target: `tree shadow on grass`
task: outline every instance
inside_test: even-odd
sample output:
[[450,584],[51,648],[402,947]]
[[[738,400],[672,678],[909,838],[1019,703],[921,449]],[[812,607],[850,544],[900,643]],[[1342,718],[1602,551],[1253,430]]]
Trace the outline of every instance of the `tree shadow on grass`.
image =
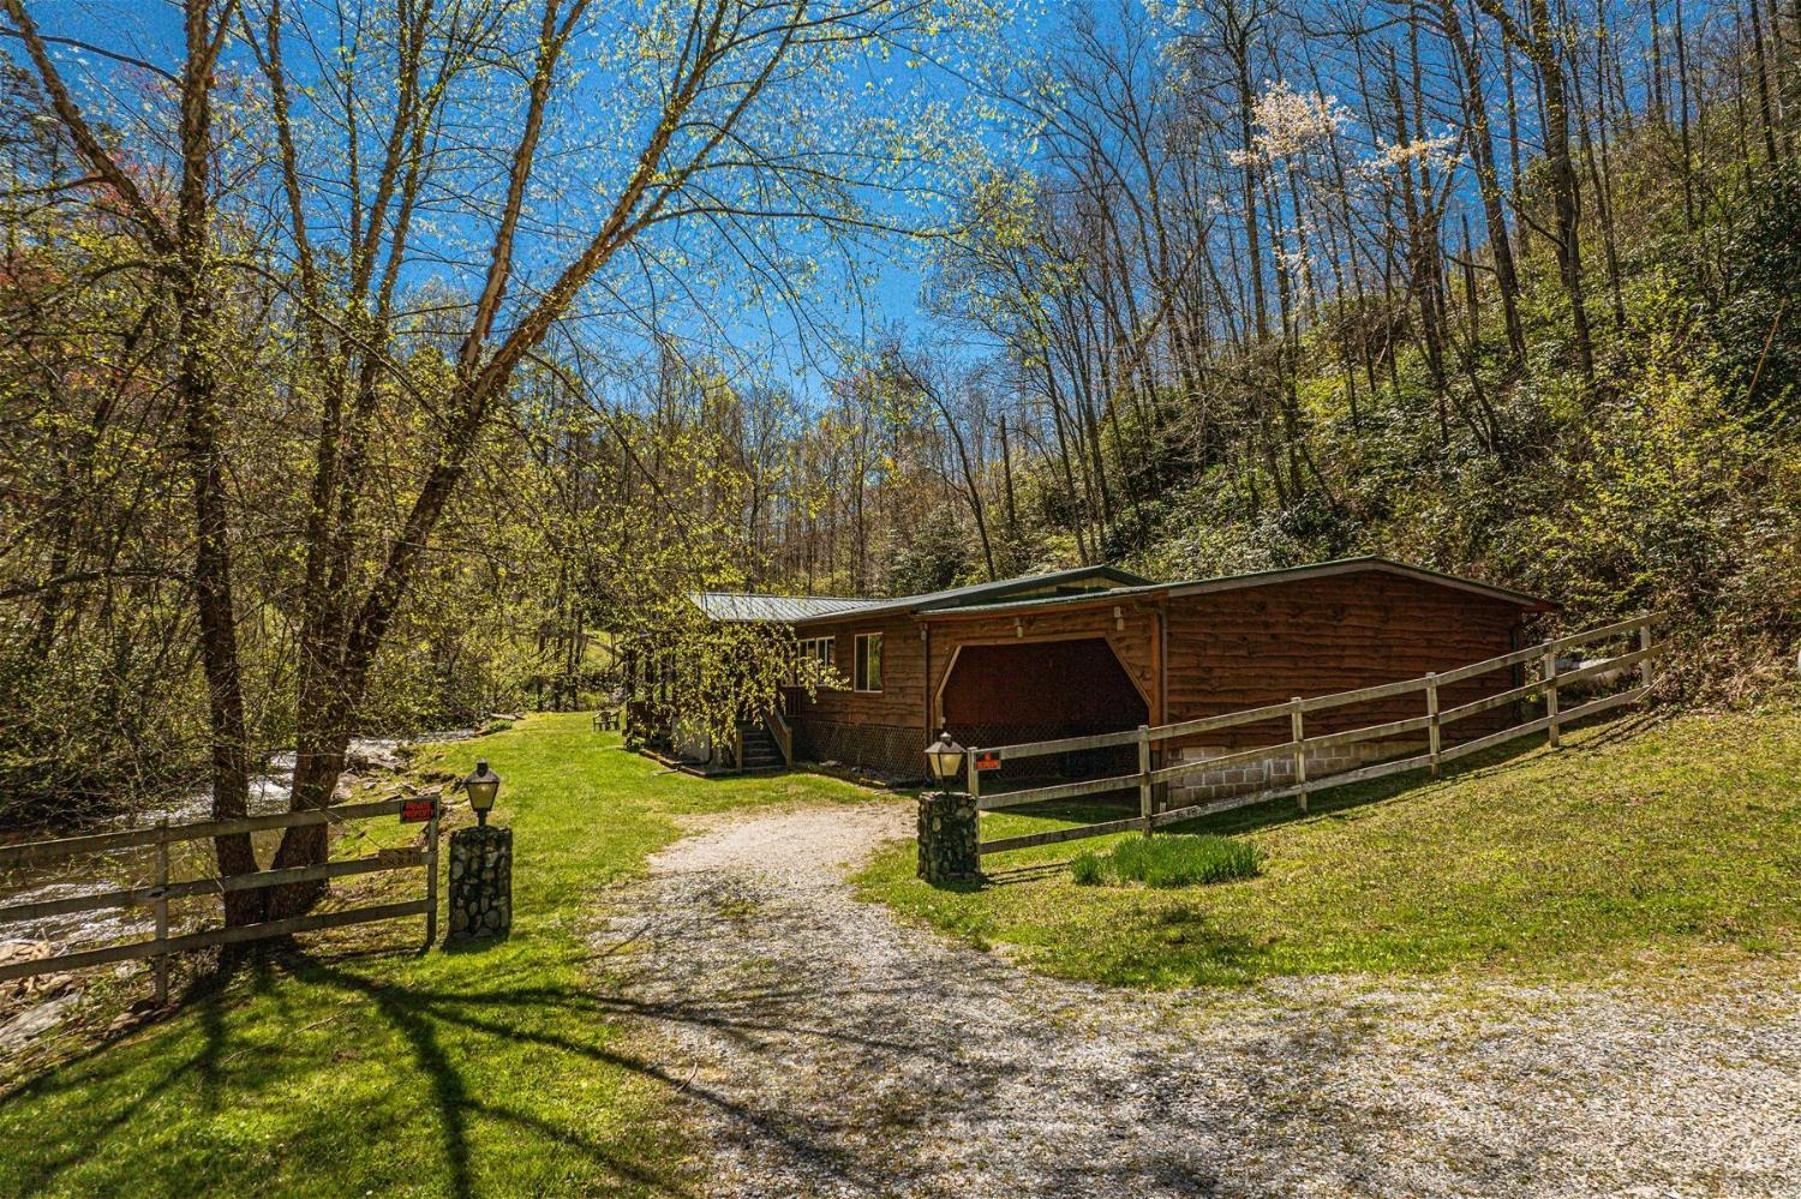
[[[122,1044],[125,1034],[103,1040],[58,1062],[0,1099],[0,1118],[42,1102],[49,1111],[79,1097],[85,1118],[60,1120],[53,1150],[17,1173],[23,1194],[50,1190],[82,1163],[123,1152],[134,1120],[153,1119],[156,1103],[191,1092],[199,1109],[213,1115],[260,1106],[298,1076],[330,1072],[335,1059],[297,1060],[280,1039],[259,1044],[234,1035],[235,1017],[251,1001],[279,1005],[254,1017],[257,1025],[284,1027],[296,1023],[279,983],[285,975],[304,985],[334,989],[363,1000],[402,1037],[424,1089],[417,1107],[431,1114],[442,1145],[443,1190],[460,1198],[478,1193],[469,1121],[476,1116],[497,1120],[587,1158],[621,1183],[666,1195],[686,1193],[671,1168],[630,1159],[573,1121],[560,1123],[499,1097],[481,1095],[470,1080],[471,1068],[487,1056],[525,1043],[584,1060],[566,1063],[565,1078],[596,1067],[612,1067],[657,1081],[670,1081],[653,1065],[605,1046],[613,1031],[600,1019],[608,1014],[594,998],[573,987],[504,986],[471,993],[407,986],[358,969],[355,961],[290,954],[277,961],[263,955],[202,980],[182,998],[198,1045],[164,1064],[146,1062],[152,1043]],[[152,1157],[129,1167],[145,1192],[184,1189],[161,1173],[176,1166],[156,1161],[154,1146],[129,1150]],[[577,1009],[574,1025],[585,1033],[535,1027],[546,1010]],[[138,1031],[152,1037],[185,1035],[172,1023]],[[514,1009],[530,1015],[516,1023],[482,1014]],[[289,1140],[290,1152],[306,1153],[306,1131]],[[396,959],[405,955],[358,953],[354,958]],[[405,1065],[395,1063],[394,1078],[410,1077]],[[385,1127],[388,1136],[412,1130]],[[248,975],[249,989],[232,984]],[[339,1110],[332,1119],[355,1119]]]
[[[180,1060],[73,1140],[66,1149],[40,1163],[26,1189],[29,1194],[49,1188],[63,1172],[89,1159],[110,1137],[160,1097],[194,1077],[206,1111],[222,1110],[225,1085],[223,1068],[231,1060],[227,1011],[244,1000],[241,995],[227,995],[228,986],[236,977],[249,976],[251,994],[262,998],[274,991],[277,973],[266,956],[223,959],[218,970],[198,974],[164,1017],[179,1015],[183,1010],[196,1011],[201,1035],[199,1049]],[[79,1051],[50,1062],[43,1071],[0,1096],[0,1115],[18,1106],[80,1088],[105,1089],[136,1065],[125,1053],[125,1042],[140,1034],[169,1035],[160,1021],[149,1025],[133,1024],[111,1030]]]
[[[623,1180],[662,1194],[687,1193],[675,1170],[629,1159],[584,1132],[519,1105],[509,1105],[475,1093],[459,1063],[488,1044],[532,1047],[574,1059],[563,1072],[567,1078],[593,1067],[614,1069],[713,1106],[752,1131],[837,1177],[873,1184],[881,1180],[873,1170],[864,1178],[858,1166],[807,1128],[747,1106],[712,1087],[672,1075],[663,1065],[612,1044],[623,1016],[693,1024],[744,1036],[760,1032],[802,1033],[864,1043],[891,1052],[909,1051],[909,1044],[857,1038],[840,1029],[805,1029],[774,1018],[789,995],[779,989],[759,989],[702,1004],[643,1002],[573,986],[500,985],[474,992],[409,987],[381,981],[328,962],[312,960],[298,964],[297,976],[365,998],[402,1034],[428,1083],[447,1172],[446,1190],[459,1197],[475,1194],[469,1122],[473,1115],[496,1119],[580,1153]],[[451,1030],[480,1037],[476,1049],[447,1050],[442,1034]],[[545,1013],[574,1019],[540,1021]]]
[[[1241,985],[1269,975],[1270,947],[1243,933],[1224,929],[1197,896],[1172,903],[1137,906],[1114,915],[1118,935],[1106,939],[1092,952],[1103,960],[1110,975],[1122,981],[1134,980],[1164,986],[1175,980],[1183,985]],[[1188,894],[1205,888],[1186,888]]]

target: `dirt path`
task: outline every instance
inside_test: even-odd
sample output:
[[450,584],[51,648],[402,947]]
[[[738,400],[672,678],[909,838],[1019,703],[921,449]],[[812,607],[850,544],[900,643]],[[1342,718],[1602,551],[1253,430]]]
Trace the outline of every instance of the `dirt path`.
[[649,878],[618,898],[620,912],[601,936],[613,1001],[638,1015],[642,1054],[682,1085],[678,1105],[702,1151],[695,1185],[704,1193],[735,1196],[1588,1195],[1801,1195],[1801,999],[1792,983],[1675,1004],[1588,990],[1495,992],[1476,1002],[1433,984],[1381,989],[1339,979],[1290,980],[1249,991],[1142,995],[1050,980],[896,922],[884,907],[856,902],[843,880],[845,869],[885,839],[909,832],[910,807],[887,805],[765,813],[710,826],[658,855]]

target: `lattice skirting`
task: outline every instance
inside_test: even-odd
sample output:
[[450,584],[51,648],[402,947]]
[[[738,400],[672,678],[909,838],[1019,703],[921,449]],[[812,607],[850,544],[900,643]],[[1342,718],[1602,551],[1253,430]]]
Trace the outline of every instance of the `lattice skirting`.
[[916,780],[924,776],[924,752],[926,741],[918,727],[865,724],[852,724],[802,719],[793,721],[795,755],[801,760],[817,762],[838,762],[881,774],[897,780]]

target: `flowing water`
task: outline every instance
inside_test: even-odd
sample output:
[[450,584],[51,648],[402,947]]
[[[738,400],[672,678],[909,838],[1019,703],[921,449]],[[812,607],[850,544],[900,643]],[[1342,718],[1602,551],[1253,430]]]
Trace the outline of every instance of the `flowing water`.
[[[154,880],[155,848],[144,846],[62,859],[0,872],[0,908],[114,890],[150,886]],[[148,905],[70,913],[0,925],[0,941],[49,942],[56,952],[149,937],[154,932],[154,913]],[[203,789],[102,822],[92,832],[151,827],[161,818],[176,826],[211,819],[211,790]],[[285,812],[291,791],[294,756],[285,752],[270,759],[268,772],[252,778],[248,807],[249,815]],[[210,840],[177,842],[170,845],[170,880],[176,882],[215,874]],[[392,769],[400,764],[398,741],[356,738],[350,745],[349,760],[363,769]],[[171,902],[171,925],[179,931],[218,911],[218,901],[209,895]],[[280,829],[252,834],[260,862],[267,863],[282,834]]]
[[[0,908],[153,885],[155,848],[144,846],[62,859],[0,872]],[[0,924],[0,960],[61,954],[122,942],[145,940],[154,935],[154,909],[147,905],[132,905]],[[54,975],[0,985],[0,1057],[8,1055],[63,1024],[80,1005],[84,985],[77,977]],[[148,827],[165,818],[171,825],[199,823],[211,819],[211,790],[203,789],[105,821],[91,831],[100,832]],[[253,816],[286,811],[292,789],[293,753],[276,754],[251,784],[247,811]],[[347,774],[368,775],[399,769],[405,761],[398,741],[354,738],[349,746]],[[171,843],[169,880],[177,882],[212,876],[216,871],[209,839]],[[178,934],[219,919],[220,904],[214,895],[203,895],[170,901],[170,929]],[[280,829],[252,834],[259,862],[268,863],[282,834]],[[414,742],[459,740],[477,735],[475,730],[457,730],[415,738]],[[127,961],[112,968],[122,974],[144,970],[143,963]]]

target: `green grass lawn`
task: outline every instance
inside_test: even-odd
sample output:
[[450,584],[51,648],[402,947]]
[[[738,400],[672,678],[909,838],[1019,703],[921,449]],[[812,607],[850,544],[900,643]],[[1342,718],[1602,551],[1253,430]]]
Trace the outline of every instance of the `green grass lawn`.
[[[996,855],[984,861],[993,881],[980,889],[934,890],[915,879],[910,849],[889,851],[859,877],[863,893],[980,945],[1004,945],[1024,963],[1059,976],[1150,986],[1246,982],[1273,975],[1325,972],[1430,973],[1459,969],[1584,978],[1794,952],[1801,917],[1801,713],[1789,710],[1755,715],[1687,716],[1657,724],[1635,719],[1567,734],[1560,752],[1532,743],[1431,784],[1417,775],[1316,795],[1308,817],[1288,801],[1215,817],[1180,830],[1235,834],[1263,851],[1261,872],[1254,878],[1177,889],[1077,886],[1067,865],[1084,847],[1103,849],[1121,836]],[[1055,813],[984,815],[984,838],[1040,830],[1119,815],[1092,807]]]
[[[433,750],[419,765],[462,772],[481,754],[506,778],[496,818],[515,828],[515,935],[485,950],[415,956],[419,920],[309,939],[307,956],[245,970],[222,988],[189,998],[175,1015],[107,1042],[68,1045],[57,1062],[0,1079],[0,1195],[391,1195],[638,1194],[685,1189],[684,1152],[659,1110],[673,1083],[631,1052],[588,946],[596,888],[640,869],[647,854],[674,839],[679,815],[782,802],[857,802],[871,793],[809,774],[708,782],[668,773],[572,716],[535,716],[502,733]],[[1794,952],[1801,917],[1801,800],[1795,793],[1801,713],[1690,717],[1644,728],[1622,724],[1570,734],[1561,753],[1532,748],[1432,784],[1396,779],[1317,797],[1310,817],[1282,804],[1216,818],[1194,829],[1246,838],[1263,854],[1255,877],[1192,887],[1076,886],[1066,863],[1117,838],[1046,847],[989,859],[997,881],[978,891],[931,890],[914,879],[912,846],[895,846],[859,877],[864,893],[982,944],[1007,943],[1029,964],[1062,975],[1160,987],[1322,971],[1428,973],[1461,968],[1585,977]],[[1096,809],[986,818],[990,836],[1113,814]],[[414,831],[386,822],[363,827],[393,843]]]
[[[505,779],[495,817],[515,830],[515,927],[510,941],[483,950],[415,956],[421,919],[309,941],[309,957],[246,971],[223,988],[188,1001],[176,1015],[109,1043],[91,1046],[32,1076],[9,1078],[0,1111],[0,1195],[413,1195],[641,1194],[674,1185],[679,1152],[656,1109],[669,1083],[622,1046],[616,1017],[589,961],[590,899],[595,888],[639,869],[646,855],[675,838],[677,815],[784,801],[855,801],[869,792],[808,774],[709,782],[671,773],[621,749],[616,735],[591,733],[587,715],[546,715],[480,740],[435,748],[419,764],[464,772],[483,755]],[[394,841],[414,828],[363,826]]]

